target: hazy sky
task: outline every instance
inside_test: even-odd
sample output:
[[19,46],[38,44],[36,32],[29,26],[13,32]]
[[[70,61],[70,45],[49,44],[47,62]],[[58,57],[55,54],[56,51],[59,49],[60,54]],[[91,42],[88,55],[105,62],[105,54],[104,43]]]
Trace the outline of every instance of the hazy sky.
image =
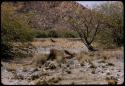
[[75,1],[85,6],[86,7],[90,8],[94,5],[97,4],[97,5],[108,1]]

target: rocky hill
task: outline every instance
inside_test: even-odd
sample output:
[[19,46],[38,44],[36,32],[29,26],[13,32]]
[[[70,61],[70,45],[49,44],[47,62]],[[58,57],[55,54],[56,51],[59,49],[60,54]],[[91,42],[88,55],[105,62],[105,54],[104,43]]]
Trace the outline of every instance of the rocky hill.
[[18,7],[18,12],[19,12],[27,14],[32,14],[32,18],[31,16],[29,23],[33,26],[32,27],[39,30],[42,30],[55,29],[59,31],[60,29],[61,31],[65,29],[66,30],[70,29],[71,25],[69,24],[67,24],[69,23],[63,20],[63,19],[67,17],[68,13],[69,15],[71,11],[76,11],[77,8],[84,9],[82,10],[86,9],[85,7],[74,1],[29,1],[25,2],[16,2],[12,3],[14,4],[14,6]]

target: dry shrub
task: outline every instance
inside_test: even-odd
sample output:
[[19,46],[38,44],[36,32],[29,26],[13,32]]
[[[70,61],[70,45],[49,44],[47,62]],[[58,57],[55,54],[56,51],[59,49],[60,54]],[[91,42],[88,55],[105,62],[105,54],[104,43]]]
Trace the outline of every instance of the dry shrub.
[[33,84],[36,85],[53,85],[59,82],[61,79],[60,77],[51,77],[53,78],[45,79],[41,79],[43,80],[39,79]]
[[100,58],[102,58],[106,60],[111,59],[109,58],[114,58],[118,59],[124,56],[123,53],[123,51],[114,50],[110,50],[110,52],[108,49],[107,51],[103,51],[99,52],[100,54]]
[[38,54],[33,57],[32,62],[33,64],[37,66],[37,65],[41,65],[45,63],[46,62],[48,58],[48,54],[44,54],[40,53],[42,54]]
[[17,64],[11,63],[12,64],[6,63],[2,63],[5,68],[9,71],[16,71],[17,68]]
[[49,54],[48,60],[51,59],[49,60],[54,60],[54,59],[58,61],[59,62],[64,62],[65,58],[64,57],[64,51],[63,50],[51,49],[50,52],[50,56]]
[[94,59],[95,57],[94,52],[82,52],[78,53],[76,57],[77,57],[77,58],[80,63],[84,63],[86,60],[88,62]]
[[111,78],[107,77],[106,78],[107,83],[108,81],[108,85],[117,85],[118,84],[118,80],[116,78],[110,77]]
[[108,80],[108,85],[117,85],[118,81],[117,83],[117,80]]
[[21,58],[30,57],[34,57],[32,56],[36,53],[34,52],[36,48],[35,49],[35,45],[34,47],[30,42],[23,43],[19,42],[15,43],[13,43],[13,48],[12,52],[14,53],[14,57],[17,58]]

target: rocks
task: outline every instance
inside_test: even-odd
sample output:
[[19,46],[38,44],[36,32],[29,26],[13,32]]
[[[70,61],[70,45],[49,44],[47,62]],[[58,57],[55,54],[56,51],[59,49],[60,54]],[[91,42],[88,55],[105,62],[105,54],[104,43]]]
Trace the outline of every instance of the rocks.
[[33,82],[30,82],[34,85],[53,85],[59,82],[61,79],[60,77],[53,77],[49,78],[43,79],[38,79]]
[[47,69],[56,69],[58,67],[58,63],[55,61],[48,61],[44,64],[46,70]]
[[90,73],[95,74],[96,73],[95,70],[91,70],[93,71]]
[[82,66],[85,66],[84,63],[79,64]]
[[112,63],[108,63],[105,65],[110,66],[116,66]]
[[67,73],[70,74],[71,74],[71,71],[70,70],[66,70]]
[[118,83],[118,79],[113,77],[106,77],[106,78],[108,85],[116,85]]
[[15,57],[19,57],[23,58],[28,56],[32,57],[34,55],[35,51],[35,47],[30,43],[14,43],[13,46],[13,51],[12,49],[13,53],[14,51]]
[[94,63],[90,61],[89,64],[90,62],[90,68],[97,68],[97,67]]
[[[7,71],[11,73],[9,73],[5,75],[6,72],[2,73],[2,77],[6,79],[6,78],[10,78],[8,79],[12,80],[14,86],[16,84],[20,85],[24,84],[22,83],[23,81],[27,86],[28,84],[33,85],[58,85],[62,84],[75,82],[75,84],[85,84],[92,83],[94,81],[93,83],[95,84],[101,83],[103,84],[107,83],[108,84],[117,84],[122,83],[124,77],[124,73],[122,66],[123,68],[123,63],[120,62],[122,61],[111,59],[109,61],[102,59],[104,58],[92,59],[94,60],[89,59],[87,62],[85,59],[85,61],[82,62],[78,61],[76,57],[74,57],[70,59],[66,59],[65,63],[61,62],[61,63],[55,59],[51,59],[44,61],[46,62],[42,64],[38,61],[41,64],[36,66],[30,65],[18,67],[17,66],[16,71],[12,72],[13,71]],[[9,76],[13,75],[12,76],[16,75],[14,76],[16,77],[7,77]],[[4,67],[4,65],[3,64],[2,71]],[[89,55],[92,56],[93,56],[93,54]],[[83,58],[82,56],[83,60],[84,60],[84,56]],[[6,80],[7,81],[9,82],[9,80]],[[3,81],[4,83],[5,81],[5,80]],[[25,80],[27,82],[24,82]],[[108,77],[107,79],[105,78]],[[28,82],[30,83],[25,83]],[[85,58],[86,59],[86,56]],[[9,74],[11,75],[8,75]],[[104,81],[106,82],[103,82]]]
[[29,80],[33,80],[40,77],[42,74],[43,73],[36,68],[29,68],[25,69],[28,71],[24,71],[22,68],[18,68],[16,71],[15,76],[17,79],[23,79],[21,80],[25,79]]
[[32,80],[38,79],[40,77],[40,73],[38,72],[36,72],[32,74],[31,79]]

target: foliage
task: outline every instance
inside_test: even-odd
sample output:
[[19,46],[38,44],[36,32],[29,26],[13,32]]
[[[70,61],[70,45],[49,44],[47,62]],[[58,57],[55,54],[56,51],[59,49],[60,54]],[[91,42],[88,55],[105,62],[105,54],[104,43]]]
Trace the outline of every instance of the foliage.
[[[4,57],[5,55],[8,56],[9,54],[9,58],[11,56],[13,56],[13,55],[11,55],[12,49],[14,47],[9,47],[15,42],[24,42],[31,41],[33,39],[34,35],[33,31],[29,25],[28,26],[28,21],[26,16],[22,14],[18,14],[16,10],[16,9],[11,2],[3,2],[1,6],[1,35],[2,43],[4,46],[2,48],[2,55],[3,57],[1,58],[6,58]],[[14,54],[14,52],[12,53]]]
[[19,41],[23,42],[27,41],[31,41],[34,35],[33,36],[33,32],[32,29],[28,25],[25,19],[25,16],[23,19],[22,15],[17,14],[14,7],[12,6],[13,5],[5,2],[3,4],[2,2],[1,11],[2,9],[1,14],[1,32],[2,32],[1,34],[2,38],[2,42],[19,42]]
[[35,31],[35,35],[36,33],[35,37],[38,38],[48,38],[48,34],[47,31]]
[[58,37],[65,38],[75,38],[79,37],[77,33],[74,31],[60,31],[62,32],[55,30],[49,30],[41,31],[37,30],[39,31],[35,30],[35,37],[38,38],[47,38],[51,37],[60,38]]
[[72,31],[66,31],[62,33],[62,37],[67,38],[77,38],[78,36],[78,34],[76,32]]
[[[65,18],[65,20],[69,22],[72,26],[72,29],[77,32],[82,41],[86,46],[88,49],[92,51],[95,50],[92,45],[93,40],[94,41],[97,34],[106,27],[107,27],[106,23],[107,19],[106,16],[105,16],[102,14],[98,12],[93,9],[92,10],[90,9],[84,9],[84,12],[82,9],[78,8],[77,7],[77,11],[71,11],[71,13],[72,15],[69,14],[68,18]],[[77,15],[80,14],[82,15]]]
[[58,35],[57,31],[53,30],[49,30],[48,32],[48,36],[51,37],[59,38],[57,37],[59,37],[59,33]]
[[109,39],[110,39],[110,43],[115,44],[116,46],[120,46],[123,45],[123,31],[124,33],[123,28],[123,3],[119,1],[114,1],[116,2],[107,2],[98,6],[97,7],[96,9],[102,13],[108,16],[110,27],[109,25],[109,29],[108,27],[107,30],[108,32],[104,35],[108,34],[106,35],[110,34],[111,35],[105,38],[106,39],[105,42],[106,40],[108,44],[109,42],[108,43]]
[[97,36],[95,41],[97,42],[95,43],[98,43],[97,47],[107,49],[107,48],[111,49],[116,47],[116,46],[113,41],[112,38],[111,32],[110,34],[108,31],[102,31],[104,32],[100,32]]

